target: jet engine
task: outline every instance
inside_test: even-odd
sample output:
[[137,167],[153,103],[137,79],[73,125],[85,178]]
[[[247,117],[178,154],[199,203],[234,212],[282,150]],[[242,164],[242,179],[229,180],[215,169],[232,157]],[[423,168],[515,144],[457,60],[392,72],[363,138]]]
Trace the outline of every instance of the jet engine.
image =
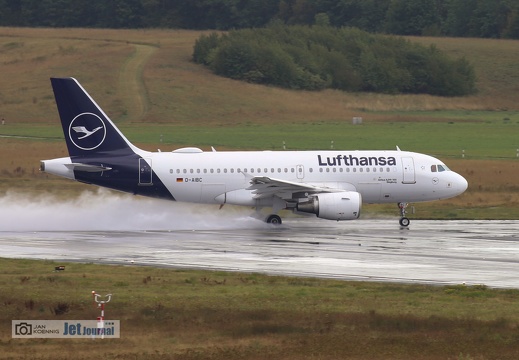
[[362,201],[361,194],[353,191],[345,191],[347,192],[325,193],[317,194],[311,197],[308,201],[304,201],[297,204],[296,209],[297,211],[316,214],[317,217],[330,220],[353,220],[359,218]]

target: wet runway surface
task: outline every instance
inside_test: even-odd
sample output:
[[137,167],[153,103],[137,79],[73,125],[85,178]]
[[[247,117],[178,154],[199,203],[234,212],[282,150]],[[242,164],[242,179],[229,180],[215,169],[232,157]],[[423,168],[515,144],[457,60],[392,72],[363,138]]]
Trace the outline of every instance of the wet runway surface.
[[362,220],[340,223],[312,218],[306,219],[287,219],[281,227],[267,225],[252,219],[235,228],[203,228],[199,230],[153,231],[0,231],[1,257],[127,264],[212,269],[286,275],[377,281],[437,284],[484,284],[491,287],[519,288],[519,221],[412,221],[410,229],[400,229],[397,220]]

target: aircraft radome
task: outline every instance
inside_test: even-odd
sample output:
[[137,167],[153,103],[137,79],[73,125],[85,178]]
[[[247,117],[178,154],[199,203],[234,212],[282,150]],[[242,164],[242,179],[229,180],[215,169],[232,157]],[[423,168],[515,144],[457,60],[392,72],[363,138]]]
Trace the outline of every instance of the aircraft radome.
[[399,205],[401,226],[407,227],[410,221],[406,216],[407,203],[446,199],[463,193],[469,186],[465,178],[451,170],[440,160],[424,154],[397,150],[389,151],[353,151],[343,150],[321,151],[216,151],[206,152],[194,147],[182,148],[169,152],[150,152],[142,150],[130,143],[75,78],[52,78],[51,81],[70,157],[42,161],[40,170],[82,182],[140,195],[183,202],[214,204],[230,204],[273,209],[265,221],[274,224],[280,224],[279,210],[286,209],[301,213],[309,213],[328,220],[352,220],[360,217],[362,203],[394,203]]

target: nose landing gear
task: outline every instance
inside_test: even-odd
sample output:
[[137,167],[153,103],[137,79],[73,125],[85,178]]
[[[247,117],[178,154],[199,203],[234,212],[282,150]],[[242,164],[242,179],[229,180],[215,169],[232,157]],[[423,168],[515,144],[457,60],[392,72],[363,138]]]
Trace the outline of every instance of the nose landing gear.
[[410,223],[410,222],[409,218],[406,217],[406,213],[407,213],[406,209],[409,204],[407,203],[401,202],[397,204],[400,210],[400,217],[399,223],[401,227],[408,227]]

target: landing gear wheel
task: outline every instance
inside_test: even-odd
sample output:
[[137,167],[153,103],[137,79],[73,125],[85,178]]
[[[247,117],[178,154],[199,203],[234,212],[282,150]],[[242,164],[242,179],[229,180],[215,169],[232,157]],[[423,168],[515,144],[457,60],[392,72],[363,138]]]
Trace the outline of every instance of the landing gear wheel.
[[266,220],[267,223],[277,225],[281,225],[282,223],[281,217],[277,215],[273,214],[271,215],[269,215]]
[[406,216],[406,209],[409,204],[408,203],[400,202],[398,205],[400,211],[400,215],[401,217],[399,221],[400,226],[403,227],[408,227],[410,223],[410,221]]
[[410,220],[406,217],[402,217],[399,221],[400,225],[403,227],[408,227],[410,223]]

